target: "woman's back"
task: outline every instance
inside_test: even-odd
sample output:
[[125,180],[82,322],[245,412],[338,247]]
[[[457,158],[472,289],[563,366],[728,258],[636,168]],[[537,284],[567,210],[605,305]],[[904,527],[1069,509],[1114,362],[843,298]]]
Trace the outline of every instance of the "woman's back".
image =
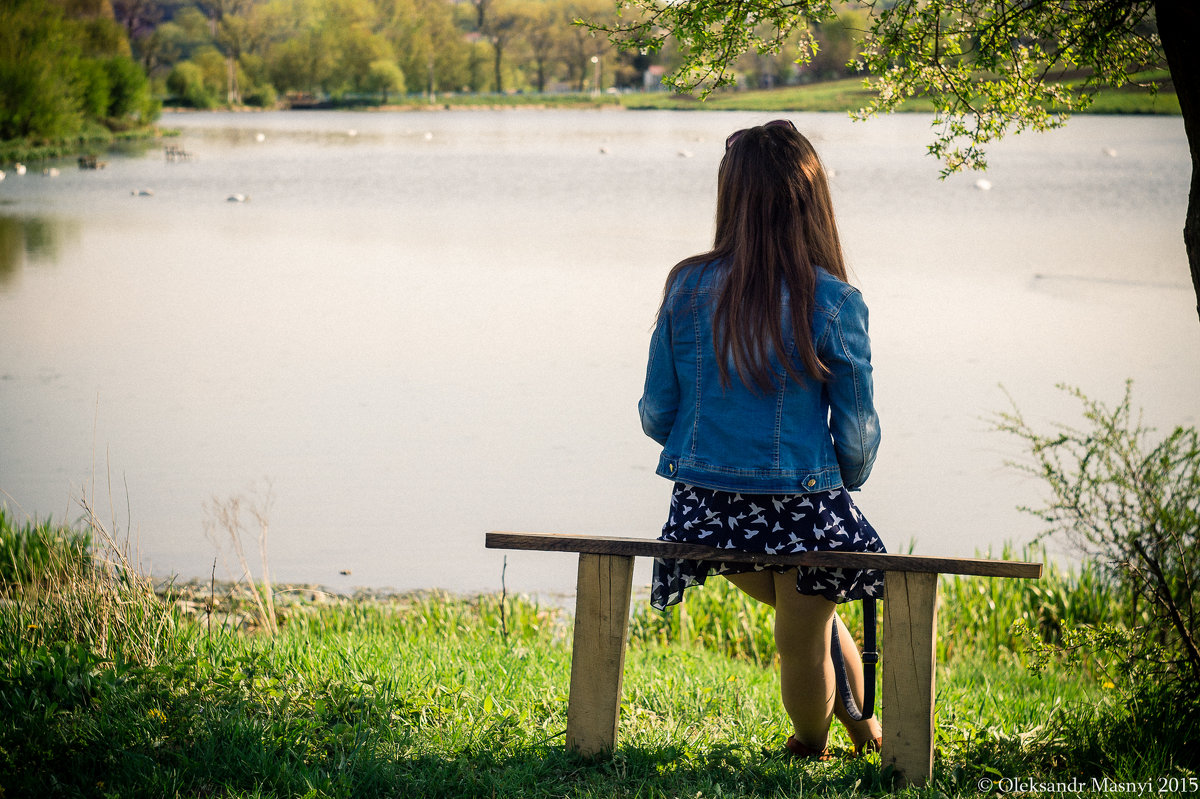
[[[715,341],[714,316],[717,300],[729,276],[729,266],[721,260],[680,269],[668,287],[655,331],[640,410],[644,432],[664,445],[657,473],[669,478],[717,489],[766,493],[795,493],[861,485],[869,473],[879,441],[878,419],[874,414],[866,308],[858,291],[820,268],[809,313],[811,342],[827,372],[826,381],[789,374],[775,354],[769,355],[773,386],[769,389],[744,380],[724,380]],[[794,358],[797,347],[790,331],[790,296],[786,290],[781,293],[785,353]]]

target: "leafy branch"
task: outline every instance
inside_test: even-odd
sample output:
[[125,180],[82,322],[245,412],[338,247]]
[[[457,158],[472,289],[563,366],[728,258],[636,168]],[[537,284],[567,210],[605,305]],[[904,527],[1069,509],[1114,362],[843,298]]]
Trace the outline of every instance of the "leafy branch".
[[[860,119],[895,110],[916,97],[933,104],[935,137],[927,150],[943,162],[942,177],[963,169],[986,169],[986,146],[1007,134],[1060,128],[1073,112],[1090,106],[1096,88],[1137,83],[1156,89],[1156,83],[1138,80],[1138,73],[1166,62],[1156,28],[1153,0],[1098,0],[1089,3],[1036,0],[988,2],[981,0],[874,0],[867,4],[871,20],[861,43],[861,54],[850,63],[868,74],[864,83],[876,96],[853,116]],[[834,0],[618,0],[618,21],[611,24],[583,23],[625,48],[656,54],[673,38],[683,55],[680,65],[663,81],[675,91],[708,94],[735,81],[731,66],[743,53],[777,54],[790,36],[798,39],[798,64],[810,63],[816,49],[812,26],[838,19]]]

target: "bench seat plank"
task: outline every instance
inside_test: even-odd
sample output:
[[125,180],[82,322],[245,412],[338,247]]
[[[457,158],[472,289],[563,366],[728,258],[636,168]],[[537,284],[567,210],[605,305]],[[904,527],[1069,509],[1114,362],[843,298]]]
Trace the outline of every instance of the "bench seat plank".
[[911,555],[824,551],[818,552],[764,554],[641,538],[618,538],[545,533],[511,532],[494,531],[486,534],[485,544],[488,548],[670,558],[743,563],[870,569],[904,572],[937,573],[1000,577],[1040,578],[1042,570],[1042,563],[968,558],[954,558]]

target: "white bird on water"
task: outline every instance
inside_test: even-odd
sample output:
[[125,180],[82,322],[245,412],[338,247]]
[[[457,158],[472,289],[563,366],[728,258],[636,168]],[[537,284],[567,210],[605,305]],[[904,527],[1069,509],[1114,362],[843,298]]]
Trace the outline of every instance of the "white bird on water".
[[993,184],[985,178],[981,178],[976,180],[974,186],[979,190],[983,191],[987,191],[991,189]]
[[255,139],[258,142],[264,142],[266,138],[265,134],[261,132],[256,134]]
[[245,195],[240,193],[236,193],[231,195],[227,198],[227,202],[243,203],[248,201],[250,199],[248,195]]
[[17,175],[21,176],[26,174],[27,168],[23,163],[18,162],[14,165],[14,169]]

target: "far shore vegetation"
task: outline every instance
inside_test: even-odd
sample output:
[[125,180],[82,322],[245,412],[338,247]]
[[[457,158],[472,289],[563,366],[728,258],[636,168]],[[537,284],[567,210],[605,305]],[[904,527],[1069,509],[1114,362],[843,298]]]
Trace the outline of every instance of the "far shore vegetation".
[[[15,163],[102,153],[114,144],[164,135],[157,122],[162,108],[221,109],[329,108],[348,109],[596,108],[745,110],[778,113],[812,111],[853,112],[868,105],[872,97],[854,63],[868,11],[850,2],[835,20],[813,27],[818,48],[807,63],[797,64],[803,45],[799,34],[771,55],[744,55],[736,64],[736,83],[701,100],[665,90],[661,81],[683,58],[670,47],[651,54],[619,49],[573,20],[607,21],[615,13],[611,0],[475,0],[465,4],[434,0],[189,0],[6,0],[0,10],[0,169]],[[1136,75],[1132,86],[1100,91],[1088,110],[1096,113],[1179,114],[1179,104],[1167,71]],[[915,98],[899,110],[931,111],[930,103]]]
[[[843,78],[804,85],[769,89],[716,92],[704,100],[667,91],[645,91],[595,95],[567,92],[538,94],[531,92],[460,94],[396,97],[385,105],[377,97],[349,97],[297,104],[297,108],[374,111],[456,111],[486,109],[557,109],[719,111],[745,111],[779,113],[825,112],[851,113],[863,107],[871,94],[859,78]],[[141,142],[175,135],[168,114],[156,124],[115,131],[101,125],[91,125],[73,136],[51,140],[43,138],[0,141],[0,166],[17,162],[29,162],[99,153],[128,142]],[[1142,89],[1111,89],[1098,94],[1086,114],[1180,115],[1178,98],[1167,89],[1153,94]],[[917,100],[907,102],[902,112],[932,112],[928,103]],[[221,106],[212,110],[266,110],[247,106]],[[174,106],[166,111],[195,110],[186,106]],[[293,107],[281,102],[279,108]]]

